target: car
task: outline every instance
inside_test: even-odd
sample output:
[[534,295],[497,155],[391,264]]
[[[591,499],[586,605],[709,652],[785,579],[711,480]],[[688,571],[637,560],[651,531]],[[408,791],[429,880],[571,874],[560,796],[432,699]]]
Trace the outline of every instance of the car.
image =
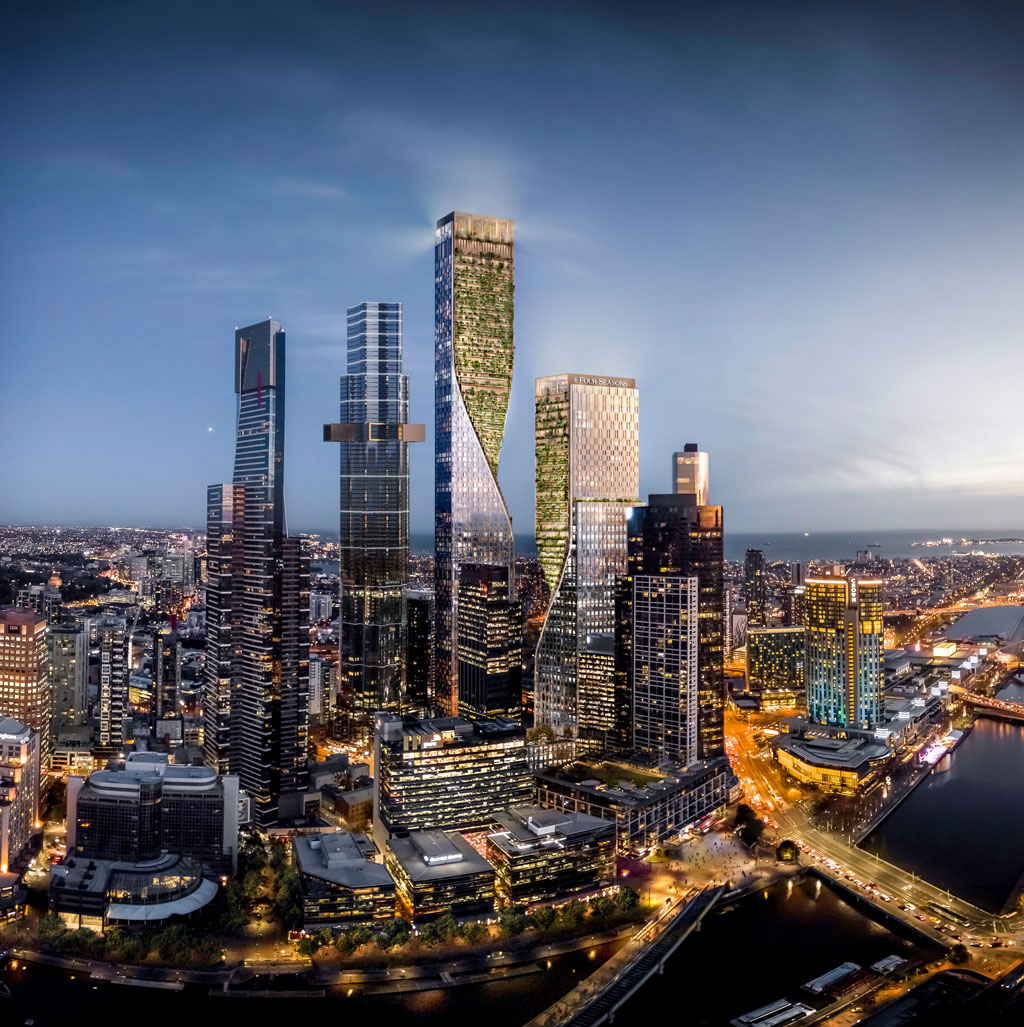
[[920,921],[926,921],[927,919],[924,915],[917,913],[919,914],[915,914],[915,918],[919,920]]

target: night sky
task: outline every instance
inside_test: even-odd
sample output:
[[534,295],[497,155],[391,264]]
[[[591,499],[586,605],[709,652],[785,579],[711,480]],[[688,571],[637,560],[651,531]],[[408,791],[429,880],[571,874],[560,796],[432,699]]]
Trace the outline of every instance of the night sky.
[[231,479],[234,419],[233,328],[272,316],[288,331],[287,503],[292,530],[336,530],[338,448],[320,442],[321,423],[337,419],[346,307],[364,300],[402,300],[413,420],[428,423],[428,443],[413,447],[412,528],[429,531],[433,515],[433,223],[453,208],[516,220],[516,367],[500,477],[518,532],[533,532],[533,378],[563,371],[636,377],[641,393],[641,493],[669,490],[670,452],[693,440],[711,453],[711,493],[735,531],[1024,526],[1024,459],[1020,415],[1024,362],[1024,5],[922,3],[701,4],[669,14],[652,5],[247,3],[5,4],[0,163],[1,429],[0,522],[202,525],[206,484]]

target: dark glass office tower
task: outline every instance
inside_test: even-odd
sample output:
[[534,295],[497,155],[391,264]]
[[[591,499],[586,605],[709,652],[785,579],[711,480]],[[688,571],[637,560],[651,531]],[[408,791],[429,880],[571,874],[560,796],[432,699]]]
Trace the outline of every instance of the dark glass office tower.
[[409,549],[409,442],[424,439],[423,425],[409,425],[409,379],[402,371],[402,307],[400,303],[362,303],[347,310],[347,370],[340,383],[340,424],[324,425],[324,441],[340,441],[340,569],[341,585],[340,636],[340,707],[334,730],[349,741],[367,741],[372,733],[374,712],[399,712],[403,709],[406,677],[407,600]]
[[176,631],[159,629],[154,638],[153,667],[154,687],[153,712],[154,720],[180,715],[179,701],[181,686],[181,645]]
[[764,554],[760,549],[747,549],[745,556],[745,594],[747,609],[747,624],[749,628],[767,626],[767,601]]
[[513,221],[454,211],[437,223],[435,241],[435,702],[447,714],[454,715],[459,709],[457,653],[459,568],[469,563],[508,567],[509,594],[515,596],[515,556],[511,522],[497,479],[513,370]]
[[[220,683],[207,697],[207,722],[226,726],[228,765],[252,800],[254,820],[263,827],[279,822],[283,795],[287,796],[285,818],[301,813],[301,792],[305,789],[308,721],[308,566],[298,539],[287,536],[284,506],[285,336],[277,323],[270,320],[235,331],[235,390],[239,398],[233,484],[208,490],[211,537],[225,538],[225,514],[231,510],[230,580],[218,580],[220,622],[215,633],[217,672],[228,671],[226,687]],[[219,762],[218,741],[207,747],[207,760]],[[229,640],[235,644],[235,660],[222,648]]]
[[516,718],[520,716],[522,705],[522,605],[510,597],[508,567],[464,563],[460,570],[459,583],[458,681],[460,715],[470,718],[502,716]]
[[424,709],[433,703],[434,683],[434,594],[428,591],[413,591],[408,594],[407,677],[407,695],[410,709]]
[[629,518],[628,573],[619,579],[617,590],[616,633],[617,732],[620,742],[627,740],[628,730],[624,723],[631,709],[634,636],[633,599],[635,577],[642,575],[697,579],[697,672],[699,677],[697,754],[701,760],[724,755],[724,664],[723,529],[723,507],[695,504],[695,496],[682,494],[657,494],[648,496],[648,506],[634,508]]

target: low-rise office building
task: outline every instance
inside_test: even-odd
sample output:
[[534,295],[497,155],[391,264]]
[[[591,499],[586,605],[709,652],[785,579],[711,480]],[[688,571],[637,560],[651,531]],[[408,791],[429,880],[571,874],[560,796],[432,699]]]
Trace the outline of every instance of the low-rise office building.
[[623,765],[621,777],[612,784],[602,779],[596,766],[578,763],[571,767],[549,770],[536,774],[539,805],[564,811],[580,812],[613,821],[616,827],[616,847],[621,854],[633,853],[653,846],[673,835],[683,833],[715,815],[727,805],[734,779],[727,757],[717,758],[667,772]]
[[133,753],[121,769],[100,770],[85,778],[73,776],[68,781],[67,797],[68,853],[84,857],[142,862],[157,857],[162,852],[175,852],[188,857],[215,874],[233,872],[237,862],[239,812],[237,776],[217,774],[212,768],[171,764],[166,753]]
[[188,918],[209,904],[217,893],[218,885],[204,876],[202,869],[190,860],[176,853],[164,853],[155,859],[138,862],[95,859],[70,855],[61,863],[50,868],[49,891],[49,907],[71,928],[85,927],[101,931],[117,925],[132,928],[161,925],[172,917]]
[[401,915],[414,922],[433,918],[449,912],[459,918],[492,914],[495,902],[495,871],[493,866],[459,833],[429,830],[389,839],[386,844],[385,863],[395,882],[398,910]]
[[615,882],[615,824],[609,820],[583,813],[565,812],[533,806],[512,807],[496,816],[500,830],[488,836],[487,857],[495,868],[497,898],[502,905],[533,904],[593,891]]
[[295,866],[299,877],[303,909],[303,927],[308,930],[323,927],[342,929],[392,919],[395,913],[395,882],[387,869],[372,859],[376,849],[365,835],[354,835],[346,832],[296,836],[292,842]]
[[533,777],[528,765],[525,732],[520,723],[501,718],[474,720],[458,717],[424,719],[381,713],[376,716],[374,834],[378,841],[389,836],[428,830],[462,830],[490,828],[495,812],[533,799]]

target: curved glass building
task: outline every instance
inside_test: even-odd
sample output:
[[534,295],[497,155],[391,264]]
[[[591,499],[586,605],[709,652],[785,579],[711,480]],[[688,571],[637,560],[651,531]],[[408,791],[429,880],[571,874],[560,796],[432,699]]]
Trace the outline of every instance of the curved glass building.
[[559,735],[575,737],[583,750],[604,750],[615,724],[614,666],[609,654],[615,628],[615,583],[627,565],[627,517],[638,501],[639,398],[634,379],[562,374],[535,380],[536,536],[539,558],[551,598],[537,646],[535,670],[535,723],[551,727]]
[[510,598],[515,596],[514,570],[515,556],[511,521],[497,478],[513,371],[513,221],[454,211],[437,223],[435,238],[435,636],[436,642],[435,701],[444,712],[453,715],[460,711],[457,665],[458,639],[458,583],[462,564],[490,565],[507,568]]

